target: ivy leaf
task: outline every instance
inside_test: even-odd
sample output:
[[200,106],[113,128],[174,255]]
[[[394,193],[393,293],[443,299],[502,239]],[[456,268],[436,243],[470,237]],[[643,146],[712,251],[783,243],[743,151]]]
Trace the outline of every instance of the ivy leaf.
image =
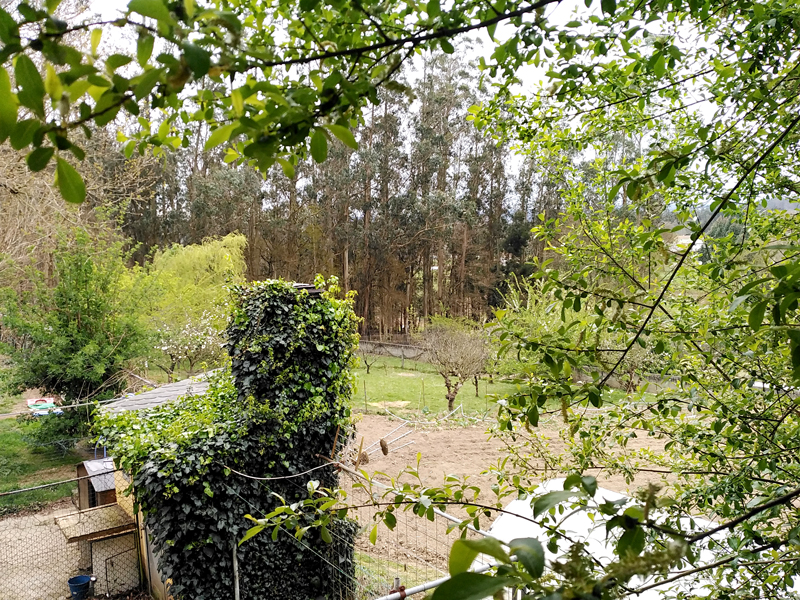
[[52,147],[40,147],[31,152],[26,158],[26,162],[30,170],[34,172],[38,172],[42,170],[46,167],[53,155],[55,149]]
[[563,502],[575,496],[575,492],[569,491],[555,491],[546,494],[537,499],[534,504],[534,517],[537,517],[543,513]]
[[56,181],[59,191],[66,201],[72,203],[81,203],[85,200],[86,194],[85,184],[80,174],[64,159],[57,158]]
[[516,580],[505,577],[498,577],[468,572],[463,572],[452,577],[437,587],[432,596],[432,600],[480,600],[490,597]]
[[0,66],[0,143],[4,142],[10,135],[16,123],[17,115],[17,105],[12,94],[11,89],[10,77],[5,69]]
[[321,130],[317,129],[311,139],[311,153],[315,162],[320,163],[324,162],[327,158],[328,148],[327,138]]
[[162,0],[132,0],[128,5],[128,11],[139,13],[138,14],[171,24],[174,22],[169,10],[166,5]]
[[350,129],[339,125],[331,124],[325,126],[335,136],[346,145],[352,149],[357,150],[359,146]]
[[544,573],[545,559],[544,550],[541,543],[537,539],[531,538],[521,538],[510,541],[509,546],[512,553],[516,555],[518,561],[522,563],[525,568],[532,577],[537,578],[541,577]]

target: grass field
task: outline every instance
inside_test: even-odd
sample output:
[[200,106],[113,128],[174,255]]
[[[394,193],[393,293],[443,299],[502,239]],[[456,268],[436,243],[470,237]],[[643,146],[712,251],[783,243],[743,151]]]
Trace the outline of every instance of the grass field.
[[[353,401],[353,409],[358,412],[375,413],[389,411],[395,414],[415,413],[441,415],[447,412],[446,390],[443,379],[430,364],[406,359],[404,363],[400,359],[392,357],[375,357],[375,363],[371,365],[369,376],[363,365],[355,370],[357,389]],[[465,383],[459,392],[455,405],[462,404],[465,412],[482,414],[494,410],[493,396],[507,394],[517,390],[517,385],[496,380],[491,384],[486,376],[479,380],[479,392],[476,397],[474,384],[471,380]]]
[[[75,464],[84,459],[73,451],[64,454],[52,448],[48,449],[33,448],[25,442],[25,435],[36,423],[25,424],[19,423],[14,419],[2,419],[0,423],[0,493],[12,490],[33,487],[43,484],[65,480],[76,476]],[[70,495],[73,485],[68,484],[10,496],[0,496],[0,515],[10,512],[8,507],[23,508],[40,503],[47,503]]]

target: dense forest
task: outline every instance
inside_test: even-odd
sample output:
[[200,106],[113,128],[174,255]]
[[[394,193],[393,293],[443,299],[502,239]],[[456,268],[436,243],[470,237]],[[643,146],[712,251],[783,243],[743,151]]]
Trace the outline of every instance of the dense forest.
[[[189,147],[157,157],[123,157],[120,143],[99,132],[89,144],[89,175],[93,180],[83,212],[99,207],[134,247],[132,261],[147,263],[155,250],[175,244],[197,244],[208,238],[238,232],[247,237],[246,264],[249,279],[280,278],[311,282],[317,273],[339,276],[344,288],[357,290],[357,312],[364,319],[361,331],[375,336],[414,332],[432,314],[485,319],[500,302],[504,282],[511,273],[525,273],[525,263],[542,252],[543,244],[530,240],[531,222],[540,214],[555,216],[561,208],[556,182],[530,160],[523,160],[466,121],[470,108],[488,96],[477,67],[441,53],[424,56],[396,91],[382,90],[380,104],[365,112],[364,123],[356,131],[360,149],[354,150],[339,142],[331,143],[326,162],[302,161],[289,177],[277,166],[263,175],[249,166],[232,164],[223,151],[203,151],[209,128],[197,126]],[[8,218],[0,227],[6,237],[20,233],[15,221]],[[18,207],[12,194],[0,200],[9,214]],[[22,159],[6,153],[8,168]],[[20,247],[9,239],[4,248]]]

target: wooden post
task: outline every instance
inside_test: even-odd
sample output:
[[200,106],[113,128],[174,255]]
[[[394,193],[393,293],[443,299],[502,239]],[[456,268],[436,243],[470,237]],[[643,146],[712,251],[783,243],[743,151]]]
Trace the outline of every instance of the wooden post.
[[236,540],[234,538],[233,543],[233,567],[234,589],[234,600],[240,600],[239,579],[238,569],[237,548]]

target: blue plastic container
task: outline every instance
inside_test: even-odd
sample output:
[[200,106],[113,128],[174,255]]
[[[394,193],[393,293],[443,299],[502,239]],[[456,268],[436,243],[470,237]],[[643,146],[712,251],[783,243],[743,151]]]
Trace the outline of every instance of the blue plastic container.
[[86,600],[89,596],[91,580],[91,577],[87,575],[74,576],[68,580],[69,589],[73,600]]

